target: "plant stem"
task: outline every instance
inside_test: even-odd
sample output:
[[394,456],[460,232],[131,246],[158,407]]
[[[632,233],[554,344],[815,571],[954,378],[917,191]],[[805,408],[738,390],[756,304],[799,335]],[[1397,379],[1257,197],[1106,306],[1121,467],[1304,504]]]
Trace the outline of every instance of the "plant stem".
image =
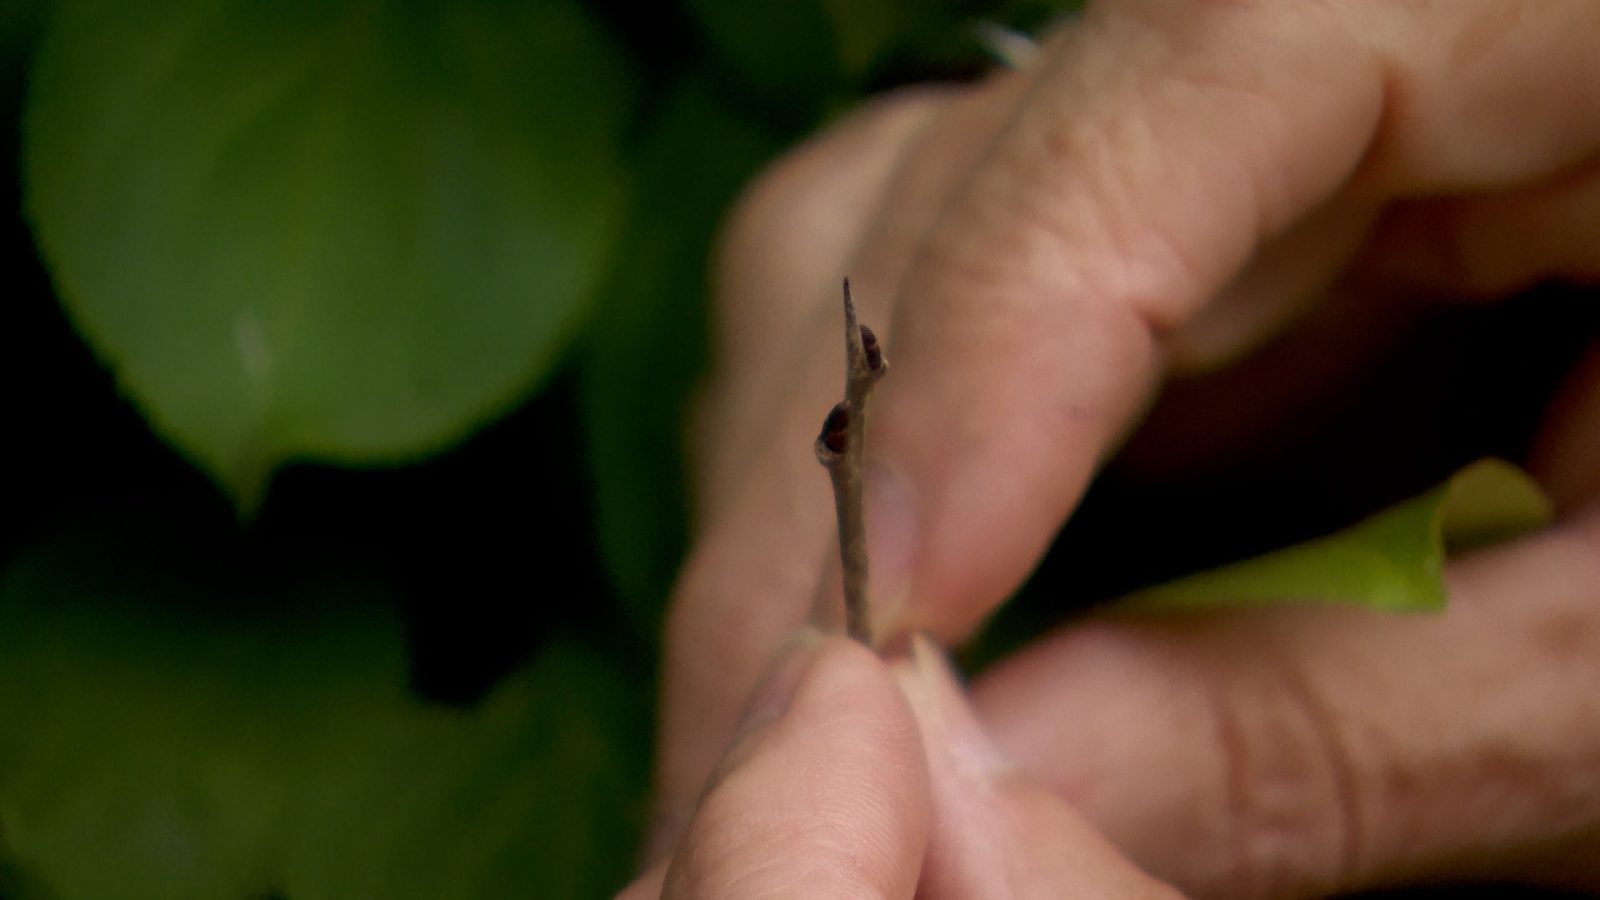
[[815,446],[819,461],[829,470],[835,500],[842,564],[847,634],[865,644],[871,645],[869,609],[867,596],[868,562],[864,516],[862,463],[868,397],[874,385],[889,369],[873,332],[857,321],[848,278],[843,283],[846,349],[846,398],[829,413]]

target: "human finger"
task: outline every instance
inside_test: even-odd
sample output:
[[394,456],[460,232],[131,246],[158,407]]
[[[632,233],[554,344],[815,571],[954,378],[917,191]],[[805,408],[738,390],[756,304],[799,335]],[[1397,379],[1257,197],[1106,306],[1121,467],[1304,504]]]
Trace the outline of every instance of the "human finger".
[[895,673],[916,714],[926,747],[933,804],[932,828],[918,895],[929,900],[981,900],[985,898],[1055,898],[1060,897],[1177,898],[1176,891],[1139,871],[1074,809],[1007,760],[985,735],[943,657],[926,638],[915,638],[910,656],[895,665]]
[[[1551,20],[1509,19],[1490,4],[1462,3],[1424,15],[1415,7],[1237,4],[1190,7],[1131,3],[1094,8],[1040,73],[1032,94],[923,243],[901,286],[892,331],[895,375],[879,389],[870,448],[886,502],[875,503],[869,468],[869,544],[914,547],[873,572],[880,630],[927,628],[948,642],[962,637],[1027,575],[1099,463],[1147,401],[1165,363],[1161,339],[1206,309],[1259,248],[1341,193],[1379,198],[1529,181],[1595,154],[1600,117],[1570,115],[1592,87],[1550,86],[1552,70],[1597,68],[1580,34],[1600,13],[1592,4],[1562,5]],[[1433,49],[1406,52],[1432,40],[1461,49],[1475,37],[1482,56],[1463,60]],[[1504,29],[1485,44],[1484,21]],[[1490,104],[1484,114],[1467,115],[1473,101]]]
[[737,492],[749,445],[778,406],[774,397],[793,385],[795,360],[815,355],[817,349],[796,338],[812,329],[819,310],[836,306],[839,275],[871,226],[884,194],[910,143],[947,104],[950,89],[934,86],[905,89],[876,99],[781,158],[746,189],[724,222],[712,269],[712,308],[713,371],[699,403],[694,430],[698,516],[708,517]]
[[978,681],[974,699],[999,744],[1078,807],[1145,869],[1201,896],[1299,896],[1427,877],[1551,877],[1559,862],[1578,883],[1599,884],[1600,749],[1600,616],[1600,511],[1592,510],[1539,535],[1454,562],[1446,573],[1451,606],[1438,616],[1397,617],[1353,609],[1289,609],[1142,623],[1110,621],[1064,630],[1001,665]]
[[710,464],[701,477],[703,500],[732,497],[750,472],[765,463],[758,444],[769,437],[774,411],[792,410],[814,429],[815,399],[837,391],[839,375],[839,282],[848,273],[857,287],[859,310],[869,320],[887,324],[892,284],[898,281],[928,224],[936,218],[955,181],[974,164],[1031,82],[1028,74],[1005,70],[968,89],[939,85],[904,88],[876,99],[775,164],[748,189],[728,218],[715,260],[714,376],[700,404],[699,457]]
[[[889,669],[866,648],[845,639],[814,635],[795,643],[776,663],[753,698],[740,733],[718,767],[662,879],[662,898],[819,897],[911,897],[916,889],[927,838],[929,814],[927,774],[915,720]],[[650,874],[630,891],[646,896],[652,885]]]

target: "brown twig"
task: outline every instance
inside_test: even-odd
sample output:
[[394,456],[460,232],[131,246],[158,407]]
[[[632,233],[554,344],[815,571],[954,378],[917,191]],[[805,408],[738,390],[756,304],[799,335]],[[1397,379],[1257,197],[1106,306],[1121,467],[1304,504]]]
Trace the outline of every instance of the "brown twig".
[[868,568],[862,485],[862,459],[868,395],[875,384],[889,368],[873,331],[857,322],[848,277],[843,282],[846,348],[846,397],[828,415],[814,447],[819,461],[828,469],[834,490],[843,574],[847,634],[867,645],[871,643],[867,590]]

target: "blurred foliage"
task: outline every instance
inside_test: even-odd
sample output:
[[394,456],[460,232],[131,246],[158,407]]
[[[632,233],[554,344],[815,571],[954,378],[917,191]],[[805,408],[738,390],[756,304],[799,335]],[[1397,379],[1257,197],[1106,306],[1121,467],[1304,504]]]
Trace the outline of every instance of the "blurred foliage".
[[703,290],[713,229],[744,179],[780,146],[772,137],[717,102],[713,88],[703,77],[689,76],[667,93],[641,144],[635,167],[639,185],[628,230],[623,234],[596,304],[597,319],[605,324],[594,329],[580,363],[584,427],[590,439],[590,458],[598,525],[597,541],[629,612],[644,633],[654,635],[660,599],[684,551],[683,512],[687,504],[682,477],[683,398],[689,395],[706,353],[708,323],[702,305],[684,301]]
[[[61,295],[76,324],[159,433],[183,450],[249,510],[281,461],[297,457],[364,462],[410,457],[435,448],[502,409],[545,372],[592,290],[616,222],[621,183],[617,137],[631,104],[618,53],[576,6],[565,3],[405,5],[350,3],[283,5],[193,0],[151,6],[73,0],[61,3],[33,65],[23,145],[27,207]],[[577,70],[583,72],[583,92],[550,90]]]
[[765,161],[865,93],[913,80],[969,77],[991,65],[971,29],[981,17],[1036,28],[1056,4],[886,0],[755,5],[719,0],[430,4],[393,0],[274,4],[221,0],[126,5],[94,0],[27,0],[0,12],[0,86],[13,172],[4,247],[12,299],[0,308],[0,361],[10,417],[0,496],[0,897],[601,896],[629,877],[645,809],[658,618],[686,542],[683,413],[707,354],[706,263],[717,222],[740,187]]
[[1461,470],[1443,485],[1330,535],[1137,591],[1113,604],[1107,612],[1132,614],[1186,612],[1295,603],[1341,603],[1392,612],[1440,611],[1446,606],[1444,571],[1447,552],[1457,552],[1534,532],[1554,520],[1554,505],[1533,480],[1514,465],[1488,458]]
[[119,534],[120,524],[59,535],[12,561],[0,586],[0,707],[8,716],[0,741],[0,821],[5,823],[3,851],[64,896],[260,897],[595,896],[614,886],[613,874],[593,864],[593,850],[628,843],[640,784],[636,769],[619,758],[647,739],[647,704],[608,661],[571,639],[551,640],[471,711],[428,704],[408,695],[400,627],[378,590],[358,576],[280,565],[250,574],[246,565],[217,565],[227,548],[187,534]]

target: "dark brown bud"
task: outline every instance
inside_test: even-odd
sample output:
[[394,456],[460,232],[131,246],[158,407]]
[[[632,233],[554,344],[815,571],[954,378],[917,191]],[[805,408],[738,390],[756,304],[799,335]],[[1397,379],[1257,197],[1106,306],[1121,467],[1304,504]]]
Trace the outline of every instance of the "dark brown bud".
[[841,454],[845,451],[850,421],[850,411],[847,403],[841,401],[832,408],[825,421],[818,439],[818,444],[825,447],[832,453]]
[[883,359],[881,347],[873,331],[863,323],[859,327],[867,368],[871,371],[877,371],[883,367]]

